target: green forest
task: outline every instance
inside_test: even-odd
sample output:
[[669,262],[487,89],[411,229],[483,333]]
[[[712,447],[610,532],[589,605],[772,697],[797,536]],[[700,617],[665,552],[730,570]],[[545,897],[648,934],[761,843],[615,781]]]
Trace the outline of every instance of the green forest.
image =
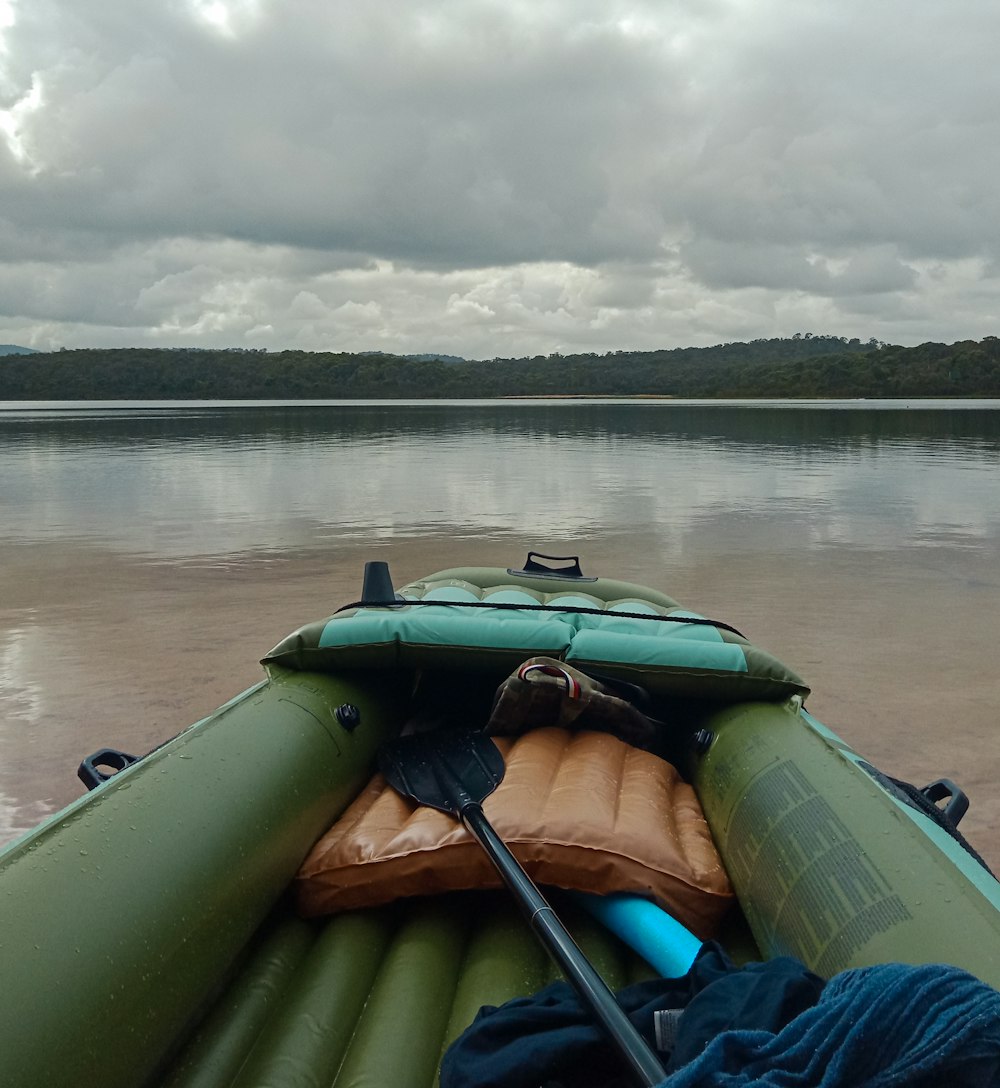
[[1000,397],[1000,339],[991,335],[982,340],[906,347],[834,336],[807,334],[698,348],[541,356],[471,361],[365,353],[134,348],[61,350],[53,353],[0,355],[0,400],[455,398],[490,398],[536,396],[621,396],[833,398],[854,397]]

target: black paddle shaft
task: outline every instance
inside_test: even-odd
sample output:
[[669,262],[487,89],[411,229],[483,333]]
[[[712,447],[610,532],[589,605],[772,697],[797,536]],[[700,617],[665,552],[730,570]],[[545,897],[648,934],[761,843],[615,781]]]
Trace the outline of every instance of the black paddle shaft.
[[491,826],[478,802],[470,802],[460,812],[463,823],[490,857],[507,886],[518,900],[531,925],[552,957],[631,1066],[642,1085],[653,1088],[664,1080],[666,1073],[658,1057],[618,1004],[613,993],[579,947],[544,897]]
[[480,802],[494,790],[503,777],[504,760],[493,742],[483,734],[466,734],[444,738],[429,734],[404,737],[383,749],[382,768],[391,786],[422,804],[457,815],[490,858],[508,888],[512,892],[542,943],[645,1088],[656,1088],[666,1077],[661,1061],[618,1004],[611,990],[583,953],[557,915],[487,819]]

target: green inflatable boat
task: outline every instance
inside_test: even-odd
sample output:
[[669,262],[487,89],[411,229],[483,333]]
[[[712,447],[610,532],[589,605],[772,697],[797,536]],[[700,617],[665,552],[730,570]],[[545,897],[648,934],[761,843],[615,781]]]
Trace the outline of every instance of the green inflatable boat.
[[[90,792],[14,843],[0,857],[0,1082],[12,1088],[285,1086],[291,1088],[433,1088],[443,1052],[483,1006],[540,990],[557,971],[507,890],[446,890],[305,918],[293,887],[306,855],[371,784],[381,754],[408,723],[435,717],[483,726],[504,683],[533,658],[562,664],[566,675],[591,677],[655,726],[658,755],[679,769],[680,786],[696,795],[734,897],[715,932],[737,961],[792,954],[824,978],[851,967],[892,962],[953,964],[1000,988],[1000,885],[954,830],[966,801],[946,779],[917,791],[881,774],[805,709],[808,687],[794,672],[723,622],[689,612],[663,593],[609,578],[585,576],[578,562],[530,554],[522,569],[450,568],[396,590],[383,563],[367,565],[361,600],[292,634],[265,656],[265,679],[140,759],[105,749],[80,767]],[[574,902],[557,907],[586,957],[612,988],[656,974],[644,955]],[[669,829],[648,826],[652,847]]]

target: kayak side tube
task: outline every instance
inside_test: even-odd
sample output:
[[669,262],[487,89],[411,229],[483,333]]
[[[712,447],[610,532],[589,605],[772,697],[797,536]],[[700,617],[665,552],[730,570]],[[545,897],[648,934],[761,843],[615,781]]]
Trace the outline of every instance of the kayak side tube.
[[[54,816],[0,854],[0,959],[4,1000],[0,1005],[5,1085],[59,1087],[93,1083],[112,1088],[144,1084],[164,1062],[172,1045],[209,1002],[249,939],[285,889],[311,845],[345,807],[370,774],[378,745],[397,730],[406,680],[383,672],[371,678],[294,673],[273,666],[267,679]],[[358,708],[359,720],[348,714],[339,721],[335,710],[346,703]]]
[[752,703],[720,710],[704,722],[714,739],[692,770],[694,782],[717,845],[760,950],[766,957],[793,954],[825,978],[845,969],[886,962],[945,963],[963,968],[993,987],[1000,987],[1000,883],[937,824],[887,791],[865,769],[860,756],[792,699],[783,704]]

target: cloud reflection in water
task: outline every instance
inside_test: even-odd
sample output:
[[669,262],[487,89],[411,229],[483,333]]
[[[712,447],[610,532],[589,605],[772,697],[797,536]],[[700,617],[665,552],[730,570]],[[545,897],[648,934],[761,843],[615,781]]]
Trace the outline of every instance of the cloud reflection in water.
[[0,413],[1,540],[21,542],[82,538],[125,553],[166,560],[328,546],[331,540],[448,536],[576,539],[622,529],[653,534],[666,555],[694,547],[714,553],[775,547],[807,549],[833,544],[872,549],[891,539],[894,546],[997,542],[1000,518],[992,501],[1000,455],[1000,412],[891,411],[589,403],[493,405],[363,404],[305,408],[179,409],[167,412]]

